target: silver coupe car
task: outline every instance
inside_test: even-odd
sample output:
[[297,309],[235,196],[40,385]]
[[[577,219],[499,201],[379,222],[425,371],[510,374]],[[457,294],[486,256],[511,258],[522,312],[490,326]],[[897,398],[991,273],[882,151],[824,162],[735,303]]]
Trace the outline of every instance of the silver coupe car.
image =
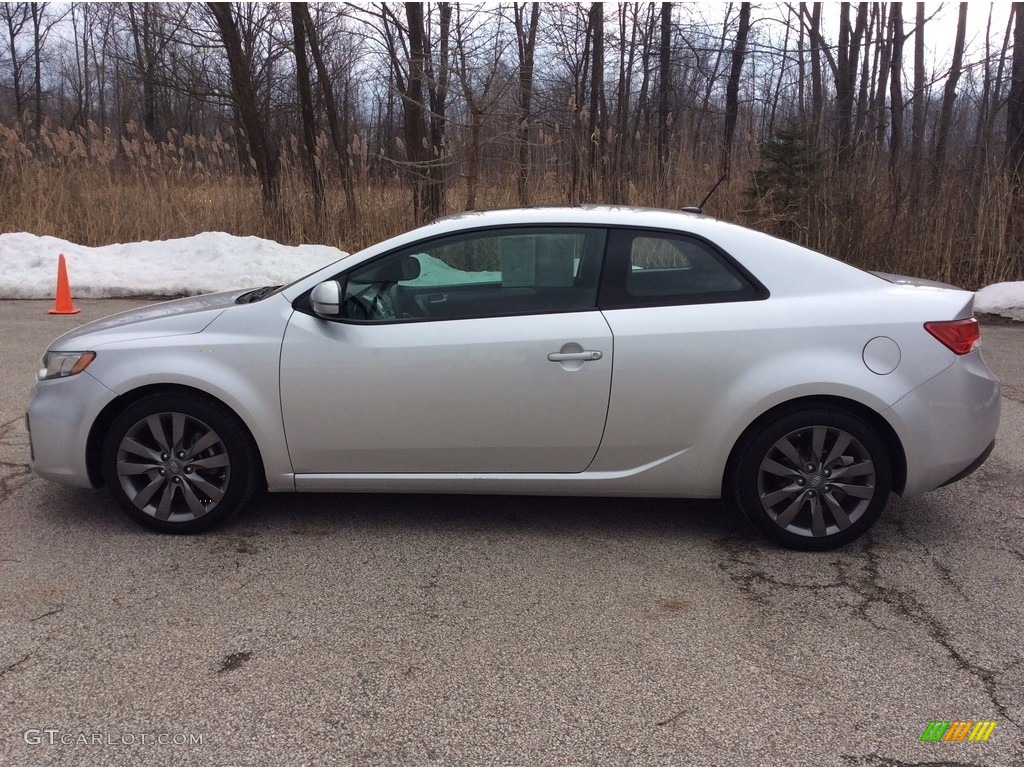
[[992,450],[1000,413],[999,384],[981,357],[972,293],[937,284],[869,273],[783,240],[697,214],[622,207],[493,211],[448,217],[356,253],[288,285],[180,299],[118,314],[80,327],[53,341],[43,358],[28,411],[33,470],[46,479],[82,487],[106,486],[130,517],[158,531],[190,533],[211,528],[244,506],[254,491],[470,493],[724,498],[738,505],[759,530],[786,546],[811,550],[840,546],[863,534],[878,518],[892,492],[910,497],[954,481],[976,469]]

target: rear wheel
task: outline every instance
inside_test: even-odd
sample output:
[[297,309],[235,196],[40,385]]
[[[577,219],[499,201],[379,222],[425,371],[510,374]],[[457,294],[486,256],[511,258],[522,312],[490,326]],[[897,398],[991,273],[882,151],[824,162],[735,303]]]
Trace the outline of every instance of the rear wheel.
[[254,490],[255,454],[247,435],[233,414],[201,396],[174,393],[148,396],[132,404],[114,420],[107,434],[102,451],[102,463],[105,481],[115,499],[131,518],[154,530],[175,533],[195,533],[214,527],[243,506]]
[[808,550],[822,550],[841,546],[859,537],[874,524],[887,503],[891,488],[891,467],[889,453],[884,442],[870,425],[849,412],[820,408],[802,408],[786,412],[762,426],[748,438],[739,452],[732,476],[734,498],[745,514],[759,530],[787,547]]

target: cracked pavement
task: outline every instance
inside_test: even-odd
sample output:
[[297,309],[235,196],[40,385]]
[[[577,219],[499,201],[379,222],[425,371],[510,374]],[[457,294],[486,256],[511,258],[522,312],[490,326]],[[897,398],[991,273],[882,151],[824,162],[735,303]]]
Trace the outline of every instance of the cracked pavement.
[[[816,554],[783,551],[757,536],[737,514],[718,503],[663,500],[363,495],[263,496],[246,513],[205,537],[165,537],[135,527],[103,493],[61,488],[29,474],[23,415],[39,355],[53,336],[79,323],[141,303],[137,300],[83,301],[80,316],[48,316],[46,302],[0,301],[8,385],[0,401],[0,764],[79,765],[239,764],[672,764],[1023,765],[1024,756],[1024,325],[983,323],[984,355],[1004,384],[1003,420],[995,452],[983,468],[960,483],[890,506],[869,536],[839,551]],[[918,740],[931,720],[995,720],[999,723],[986,743],[923,743]]]

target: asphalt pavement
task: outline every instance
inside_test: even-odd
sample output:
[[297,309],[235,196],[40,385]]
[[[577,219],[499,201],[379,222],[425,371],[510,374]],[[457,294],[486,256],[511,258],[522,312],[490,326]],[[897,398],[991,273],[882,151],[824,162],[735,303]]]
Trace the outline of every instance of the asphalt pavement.
[[[1024,325],[983,324],[984,355],[1003,382],[1003,419],[996,449],[984,467],[962,482],[907,501],[894,499],[870,535],[839,551],[813,555],[782,550],[756,535],[739,515],[720,503],[664,500],[370,495],[263,495],[242,515],[203,537],[177,537],[152,534],[125,518],[104,492],[62,488],[30,474],[23,416],[39,357],[52,337],[77,324],[142,303],[138,300],[79,300],[81,315],[50,316],[47,301],[0,301],[0,346],[6,370],[0,398],[0,763],[33,765],[296,764],[1024,764]],[[996,721],[987,742],[920,741],[930,721]]]

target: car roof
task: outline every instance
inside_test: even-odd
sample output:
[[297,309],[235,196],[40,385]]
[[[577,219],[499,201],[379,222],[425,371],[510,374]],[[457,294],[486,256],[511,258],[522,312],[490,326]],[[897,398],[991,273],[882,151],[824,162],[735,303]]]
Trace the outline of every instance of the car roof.
[[642,226],[658,226],[655,222],[674,228],[699,219],[716,221],[710,217],[702,216],[694,213],[654,208],[620,205],[582,205],[578,206],[539,206],[464,212],[450,215],[435,220],[435,225],[452,225],[454,229],[477,225],[483,226],[514,224],[538,224],[567,223]]
[[443,217],[413,231],[418,236],[440,235],[467,229],[503,226],[542,225],[619,226],[635,228],[676,230],[706,237],[715,242],[747,243],[749,247],[757,243],[763,248],[771,242],[789,248],[800,247],[762,232],[705,215],[688,211],[621,205],[583,205],[579,206],[544,206],[464,212]]

